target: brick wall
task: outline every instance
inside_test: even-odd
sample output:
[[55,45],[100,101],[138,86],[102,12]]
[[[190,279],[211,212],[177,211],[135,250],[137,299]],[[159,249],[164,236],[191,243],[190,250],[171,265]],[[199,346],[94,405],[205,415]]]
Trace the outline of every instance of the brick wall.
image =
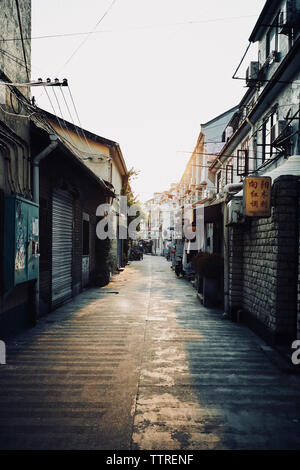
[[282,337],[290,337],[290,340],[294,340],[296,336],[297,314],[297,299],[298,249],[298,209],[299,185],[297,177],[282,176],[275,181],[274,185],[276,202],[275,209],[275,219],[278,229],[278,237],[279,241],[278,246],[277,271],[277,300],[276,304],[277,330]]
[[242,301],[243,272],[243,229],[241,226],[237,226],[237,227],[229,229],[229,297],[229,306],[231,313],[235,316],[237,310],[241,307]]
[[299,197],[298,178],[291,176],[281,176],[275,180],[272,189],[272,208],[271,217],[267,218],[253,219],[248,218],[245,224],[230,228],[229,283],[229,302],[232,312],[240,308],[243,312],[243,318],[260,333],[269,337],[272,341],[280,343],[287,343],[296,337],[297,309],[300,305],[300,270],[298,282],[298,275],[300,255],[299,248]]
[[277,233],[273,217],[266,219],[251,220],[247,225],[244,234],[243,269],[242,298],[242,308],[251,313],[263,324],[272,331],[276,331],[276,292],[277,288],[276,284],[277,266],[278,244]]

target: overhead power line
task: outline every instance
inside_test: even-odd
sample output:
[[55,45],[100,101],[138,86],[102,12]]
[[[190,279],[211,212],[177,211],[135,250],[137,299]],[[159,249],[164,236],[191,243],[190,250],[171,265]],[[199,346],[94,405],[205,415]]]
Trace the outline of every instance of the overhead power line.
[[[159,29],[169,27],[174,27],[178,26],[203,24],[208,23],[241,19],[246,18],[256,17],[258,15],[244,15],[246,16],[229,17],[217,18],[204,20],[188,21],[173,23],[169,23],[158,25],[153,25],[128,28],[124,28],[117,30],[100,30],[96,31],[94,30],[83,32],[73,32],[69,33],[53,34],[38,36],[34,36],[23,38],[29,40],[47,39],[54,38],[69,37],[86,35],[99,34],[105,34],[119,32],[125,32],[154,29]],[[9,38],[1,39],[0,37],[0,42],[19,41],[22,39],[18,37],[12,37],[14,38]]]
[[72,59],[79,50],[85,43],[89,38],[91,34],[92,34],[107,15],[113,6],[116,2],[116,0],[113,0],[109,7],[107,9],[101,17],[97,22],[92,31],[88,33],[88,34],[75,50],[61,68],[60,70],[66,66]]
[[78,111],[77,110],[73,96],[71,91],[70,86],[68,88],[71,101],[77,118],[81,131],[81,132],[88,147],[90,152],[92,153],[92,151],[89,143],[87,139],[84,131],[80,120]]
[[[72,148],[80,152],[89,156],[99,156],[99,154],[94,152],[93,151],[89,142],[87,138],[84,130],[81,124],[78,112],[69,86],[68,84],[68,88],[71,102],[75,112],[75,114],[79,123],[79,126],[76,125],[69,107],[66,100],[66,97],[64,96],[62,87],[59,88],[62,94],[65,105],[69,114],[76,133],[79,140],[83,143],[83,147],[86,145],[89,151],[86,151],[76,145],[76,140],[75,143],[70,135],[70,139],[66,138],[64,129],[62,123],[63,123],[66,130],[68,127],[65,119],[57,96],[53,87],[52,89],[57,106],[61,117],[58,116],[51,98],[45,86],[44,90],[48,99],[53,112],[53,114],[57,123],[60,128],[61,132],[56,132],[52,125],[50,123],[44,116],[40,116],[40,118],[47,127],[50,128],[52,133],[54,132],[58,137],[72,146]],[[38,112],[36,117],[38,117]]]

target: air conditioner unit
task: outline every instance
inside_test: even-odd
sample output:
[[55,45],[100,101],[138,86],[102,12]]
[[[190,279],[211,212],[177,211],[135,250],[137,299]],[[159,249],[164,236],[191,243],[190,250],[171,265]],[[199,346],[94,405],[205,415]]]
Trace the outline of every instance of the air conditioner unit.
[[244,210],[243,205],[243,198],[241,197],[234,197],[234,198],[230,200],[227,206],[228,208],[228,221],[227,225],[231,225],[240,224],[245,222]]
[[255,86],[258,77],[259,67],[259,62],[257,61],[251,61],[249,66],[246,71],[246,85],[250,87],[251,86]]
[[272,144],[276,142],[277,139],[280,140],[279,137],[283,138],[287,136],[289,131],[289,126],[287,126],[287,122],[284,120],[278,120],[271,128],[271,139],[270,139]]

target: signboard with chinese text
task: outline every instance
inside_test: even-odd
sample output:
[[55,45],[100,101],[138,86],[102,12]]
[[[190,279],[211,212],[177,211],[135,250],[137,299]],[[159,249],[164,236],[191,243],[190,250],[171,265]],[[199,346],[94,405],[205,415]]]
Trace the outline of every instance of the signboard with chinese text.
[[270,177],[259,177],[255,176],[253,177],[246,177],[244,181],[244,189],[243,193],[244,197],[244,205],[245,215],[252,217],[270,217],[271,213],[271,187],[272,183]]

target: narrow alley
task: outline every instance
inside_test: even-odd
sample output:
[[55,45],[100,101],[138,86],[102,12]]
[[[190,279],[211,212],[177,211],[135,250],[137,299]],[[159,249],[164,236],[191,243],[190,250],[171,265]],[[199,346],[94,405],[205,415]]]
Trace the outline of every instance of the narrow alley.
[[170,449],[300,449],[300,378],[293,374],[283,373],[265,354],[266,349],[256,335],[242,325],[222,319],[221,312],[204,308],[196,297],[195,291],[186,280],[177,278],[163,257],[145,256],[143,261],[133,262],[106,287],[87,290],[39,322],[36,328],[24,332],[7,343],[7,365],[0,368],[0,448],[5,449]]

